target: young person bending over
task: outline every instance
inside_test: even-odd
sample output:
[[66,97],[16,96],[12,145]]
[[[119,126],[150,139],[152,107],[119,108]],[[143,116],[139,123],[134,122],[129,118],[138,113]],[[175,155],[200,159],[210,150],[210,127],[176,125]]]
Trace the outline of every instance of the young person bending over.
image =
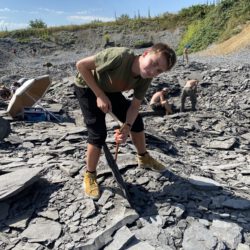
[[[110,112],[114,113],[123,124],[123,125],[116,137],[117,143],[125,143],[128,136],[130,135],[133,143],[137,151],[138,163],[139,167],[146,168],[157,171],[164,171],[165,167],[159,162],[152,158],[147,151],[146,147],[143,121],[139,113],[139,109],[147,90],[150,85],[152,78],[163,72],[170,70],[176,62],[176,53],[166,44],[159,43],[146,50],[140,55],[136,55],[128,48],[117,47],[109,48],[94,55],[79,60],[76,64],[78,72],[75,87],[75,92],[80,104],[84,119],[88,132],[86,163],[86,171],[84,175],[84,189],[86,196],[95,199],[100,198],[100,191],[96,179],[96,170],[102,147],[107,136],[107,131],[105,121],[105,117],[106,113]],[[121,92],[134,89],[133,99],[131,101],[126,99]]]

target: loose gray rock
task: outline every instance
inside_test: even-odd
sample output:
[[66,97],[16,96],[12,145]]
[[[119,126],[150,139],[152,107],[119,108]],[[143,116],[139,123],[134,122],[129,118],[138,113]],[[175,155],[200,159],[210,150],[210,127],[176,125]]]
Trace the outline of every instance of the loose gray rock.
[[217,182],[211,179],[205,177],[192,175],[189,178],[189,182],[199,188],[210,190],[217,189],[221,188],[221,185]]
[[241,199],[236,199],[230,198],[232,199],[226,199],[222,204],[223,206],[231,208],[243,210],[250,209],[250,202],[249,200]]
[[210,228],[211,231],[213,235],[214,235],[219,239],[226,243],[227,247],[230,249],[236,249],[236,247],[240,244],[242,240],[242,236],[241,231],[242,233],[242,228],[237,225],[237,224],[220,220],[214,220]]
[[29,186],[35,182],[39,177],[39,176],[44,169],[42,168],[28,168],[30,169],[26,169],[18,170],[14,172],[6,174],[0,176],[0,200],[2,200],[10,197],[16,194],[25,188]]
[[216,237],[203,225],[199,223],[195,222],[194,222],[186,229],[184,233],[182,246],[184,250],[189,250],[200,249],[209,250],[216,249],[216,246],[218,242]]
[[34,243],[37,242],[53,241],[57,239],[60,235],[62,228],[60,223],[49,220],[47,220],[43,218],[37,218],[33,220],[32,220],[28,227],[23,231],[21,235],[26,238],[27,238],[28,242]]
[[124,226],[116,232],[113,238],[113,240],[108,246],[103,249],[105,250],[111,250],[116,249],[118,250],[123,248],[130,240],[134,235],[126,226]]

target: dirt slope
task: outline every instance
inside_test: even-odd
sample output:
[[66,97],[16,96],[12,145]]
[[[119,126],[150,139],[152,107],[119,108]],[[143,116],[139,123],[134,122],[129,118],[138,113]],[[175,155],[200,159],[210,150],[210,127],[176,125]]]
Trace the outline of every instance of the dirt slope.
[[222,55],[229,54],[233,52],[237,51],[246,47],[250,47],[250,24],[244,27],[244,28],[240,33],[225,41],[219,44],[216,44],[209,48],[199,53],[201,55],[207,55],[205,56],[212,55]]

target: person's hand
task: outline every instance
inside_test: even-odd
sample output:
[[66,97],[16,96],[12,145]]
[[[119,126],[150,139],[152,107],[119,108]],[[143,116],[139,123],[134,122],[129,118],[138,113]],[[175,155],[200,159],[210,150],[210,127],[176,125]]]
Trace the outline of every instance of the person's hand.
[[115,132],[115,141],[117,144],[124,143],[125,143],[129,135],[131,126],[130,125],[125,123],[120,129],[116,129]]
[[166,114],[169,115],[173,114],[173,112],[171,108],[169,109],[167,109]]
[[108,97],[104,94],[102,95],[97,97],[97,107],[101,109],[104,113],[108,113],[108,112],[112,111],[112,106],[110,101]]

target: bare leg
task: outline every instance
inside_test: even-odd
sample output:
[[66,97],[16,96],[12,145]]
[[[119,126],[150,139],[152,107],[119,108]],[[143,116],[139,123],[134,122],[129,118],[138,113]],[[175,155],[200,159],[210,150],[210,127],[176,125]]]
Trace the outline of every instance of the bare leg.
[[196,93],[194,92],[192,92],[190,96],[190,98],[192,106],[192,111],[195,111],[196,109],[196,101],[197,103]]
[[145,135],[144,131],[140,132],[131,132],[131,135],[132,141],[137,151],[137,154],[142,154],[146,152],[146,148]]
[[171,104],[170,106],[169,103],[167,101],[163,101],[165,102],[162,102],[162,104],[166,111],[166,115],[173,114],[173,112],[171,108]]
[[188,55],[188,53],[186,53],[186,58],[187,64],[189,64]]
[[184,89],[181,95],[181,105],[180,112],[184,112],[185,110],[185,103],[187,95],[185,91]]
[[88,144],[87,147],[87,155],[86,159],[87,165],[87,170],[91,172],[92,172],[96,171],[97,165],[100,157],[101,151],[101,149],[91,144]]
[[91,198],[95,200],[99,199],[100,195],[100,190],[97,181],[96,169],[99,158],[100,157],[101,149],[93,145],[88,143],[87,148],[87,155],[86,159],[87,165],[87,171],[85,171],[84,176],[83,184],[84,190],[86,196]]

